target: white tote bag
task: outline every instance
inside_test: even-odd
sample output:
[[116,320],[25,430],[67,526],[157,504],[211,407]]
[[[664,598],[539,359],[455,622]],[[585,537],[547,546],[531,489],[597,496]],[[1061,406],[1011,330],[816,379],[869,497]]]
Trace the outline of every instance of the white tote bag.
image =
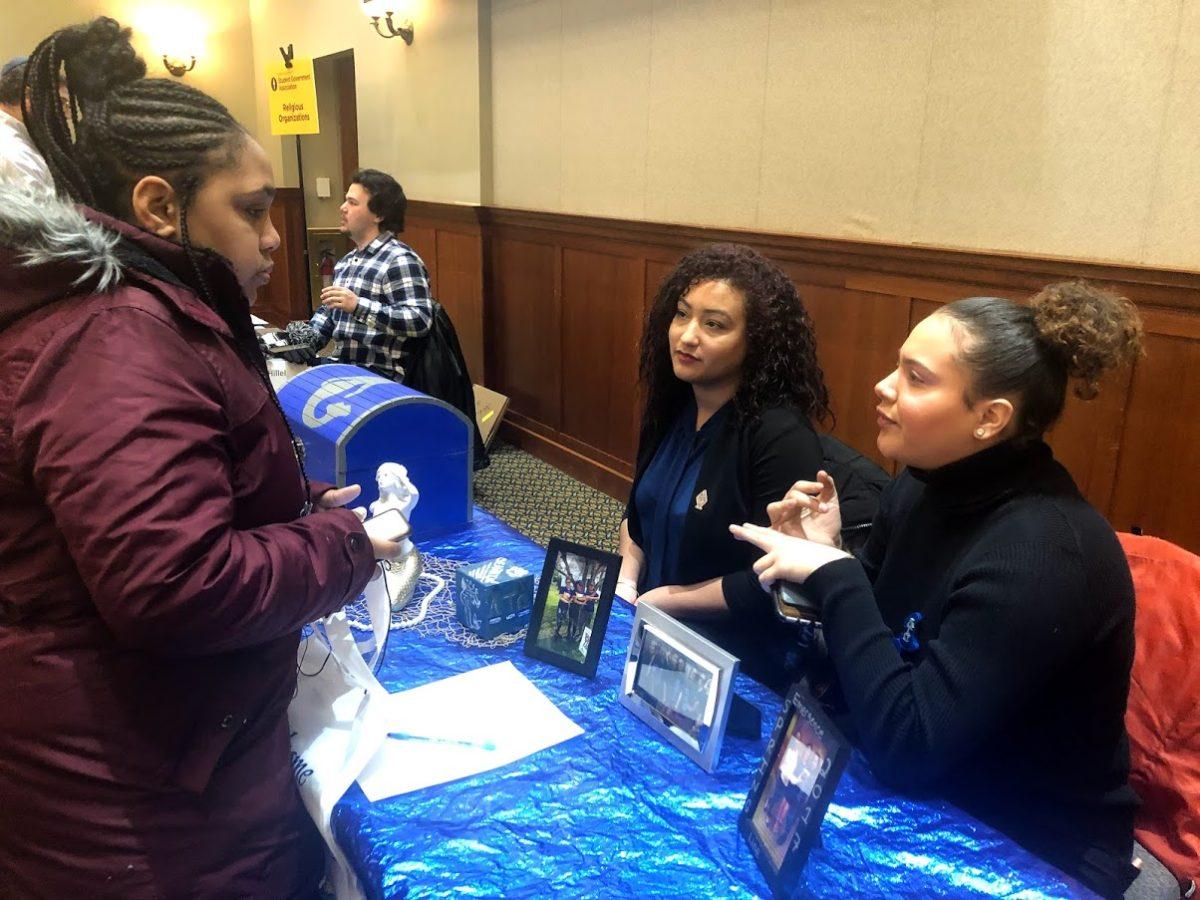
[[[335,840],[330,825],[333,808],[387,739],[387,694],[366,662],[342,610],[314,624],[311,634],[301,643],[296,693],[288,709],[293,768],[302,799],[322,835],[327,848],[327,874],[339,900],[364,897],[357,879]],[[377,654],[383,653],[390,623],[390,605],[384,578],[375,578],[364,591]]]

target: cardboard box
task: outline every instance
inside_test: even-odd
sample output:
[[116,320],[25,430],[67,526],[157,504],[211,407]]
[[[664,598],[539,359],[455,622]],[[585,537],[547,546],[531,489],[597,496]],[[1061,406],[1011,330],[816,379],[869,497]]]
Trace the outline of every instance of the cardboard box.
[[485,448],[490,448],[492,442],[509,404],[509,398],[479,385],[473,385],[476,410],[476,418]]

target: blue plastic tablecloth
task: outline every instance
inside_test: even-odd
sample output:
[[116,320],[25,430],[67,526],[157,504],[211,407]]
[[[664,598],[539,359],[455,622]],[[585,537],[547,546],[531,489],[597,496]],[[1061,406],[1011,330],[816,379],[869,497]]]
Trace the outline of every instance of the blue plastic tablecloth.
[[[370,804],[355,783],[333,812],[334,830],[369,897],[436,896],[533,896],[557,889],[572,897],[767,897],[771,894],[737,828],[737,819],[782,700],[753,681],[739,676],[737,691],[763,711],[764,735],[758,742],[726,736],[718,771],[708,775],[617,704],[617,687],[633,620],[632,610],[616,600],[597,675],[592,681],[523,656],[521,648],[469,649],[437,637],[394,632],[379,677],[389,691],[401,690],[508,659],[585,731],[583,735],[492,772]],[[802,897],[886,896],[920,898],[977,896],[1062,897],[1089,896],[1077,883],[948,803],[914,801],[882,788],[856,754],[843,776],[822,826],[822,846],[814,850],[805,869]],[[423,553],[466,563],[505,556],[540,574],[544,550],[478,508],[474,524],[457,535],[420,544]]]

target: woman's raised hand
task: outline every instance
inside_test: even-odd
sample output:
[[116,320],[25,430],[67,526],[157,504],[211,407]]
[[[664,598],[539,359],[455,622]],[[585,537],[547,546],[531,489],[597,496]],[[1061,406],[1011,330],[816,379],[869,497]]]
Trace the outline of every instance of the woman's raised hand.
[[776,530],[745,523],[741,525],[731,525],[730,530],[736,539],[751,543],[763,550],[765,554],[752,566],[763,587],[768,588],[778,580],[802,583],[817,569],[830,562],[851,557],[847,553],[829,545],[782,533]]
[[835,547],[840,546],[841,519],[839,502],[834,481],[826,471],[817,472],[817,481],[797,481],[781,500],[768,505],[767,510],[771,527],[787,536],[802,538]]

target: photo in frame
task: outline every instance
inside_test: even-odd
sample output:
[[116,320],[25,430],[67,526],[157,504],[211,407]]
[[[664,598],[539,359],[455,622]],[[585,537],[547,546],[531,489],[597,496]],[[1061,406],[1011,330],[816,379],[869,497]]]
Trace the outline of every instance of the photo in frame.
[[729,716],[738,659],[649,603],[638,603],[619,694],[620,703],[708,772],[713,772],[717,766]]
[[620,565],[620,557],[614,554],[555,538],[549,544],[530,619],[524,645],[526,655],[590,678],[595,675],[608,623]]
[[739,818],[739,830],[772,889],[774,898],[792,898],[799,889],[801,873],[812,849],[819,841],[820,826],[851,752],[849,743],[825,714],[802,680],[790,689]]

